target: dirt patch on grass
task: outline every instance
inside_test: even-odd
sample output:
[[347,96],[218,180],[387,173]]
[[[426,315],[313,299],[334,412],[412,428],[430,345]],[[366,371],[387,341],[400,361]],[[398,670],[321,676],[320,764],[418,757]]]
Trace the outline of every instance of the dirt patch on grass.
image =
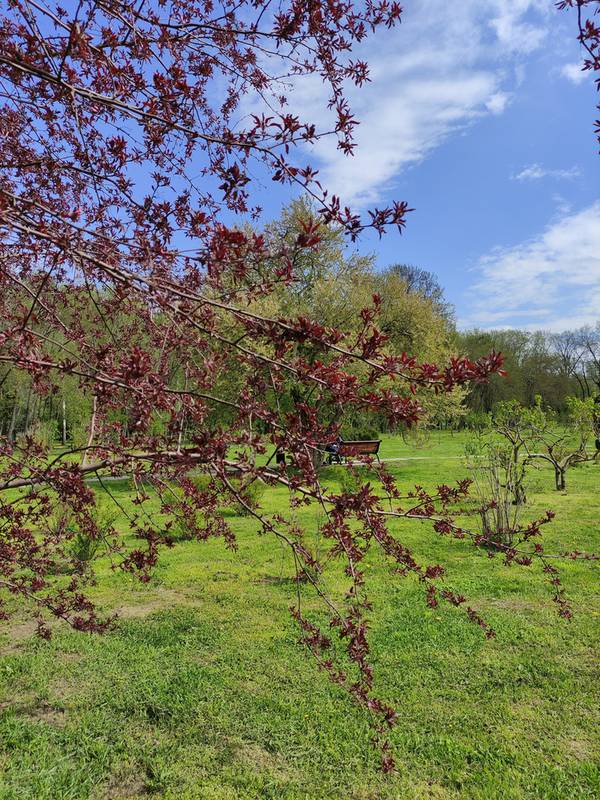
[[94,797],[97,800],[131,800],[134,798],[147,798],[149,793],[147,786],[142,775],[144,771],[140,768],[139,772],[130,771],[119,772],[112,775],[108,782]]
[[256,743],[252,742],[246,742],[236,747],[235,754],[235,758],[243,764],[253,768],[254,772],[267,772],[276,779],[285,779],[289,780],[293,778],[293,772],[283,759],[270,752]]
[[46,723],[55,727],[62,727],[66,724],[67,718],[65,710],[52,704],[45,700],[39,700],[28,693],[21,696],[13,697],[9,700],[0,702],[0,712],[13,712],[20,717],[29,721]]
[[171,609],[177,606],[193,606],[198,599],[187,593],[170,589],[161,588],[150,592],[140,593],[139,599],[136,598],[136,602],[118,606],[112,610],[117,614],[119,619],[139,619],[144,618],[158,611],[167,609]]
[[24,620],[14,621],[10,621],[0,626],[0,657],[4,656],[13,655],[21,651],[24,646],[36,635],[37,625],[36,620]]
[[591,759],[592,758],[596,759],[598,754],[590,740],[578,738],[574,738],[563,741],[563,748],[567,757],[583,762]]
[[482,599],[478,601],[478,605],[482,608],[498,609],[521,612],[538,611],[543,607],[543,604],[515,596],[510,597],[487,599]]
[[66,724],[67,718],[65,710],[54,706],[46,702],[41,702],[40,704],[25,711],[24,716],[33,721],[46,723],[55,727],[62,727]]

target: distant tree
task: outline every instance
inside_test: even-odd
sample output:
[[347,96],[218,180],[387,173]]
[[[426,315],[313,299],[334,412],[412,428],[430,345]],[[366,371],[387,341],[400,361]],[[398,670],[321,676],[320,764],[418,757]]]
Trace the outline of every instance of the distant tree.
[[584,361],[584,348],[579,335],[577,331],[567,330],[559,333],[550,334],[548,338],[550,346],[557,357],[560,372],[566,380],[573,378],[577,383],[582,398],[588,396],[590,391],[585,376],[582,372]]
[[[419,291],[407,291],[406,279],[393,270],[376,271],[374,257],[359,255],[349,244],[342,227],[331,224],[320,232],[319,242],[295,255],[294,280],[282,283],[270,294],[255,301],[253,307],[259,312],[277,316],[292,314],[303,315],[325,326],[340,328],[358,337],[364,324],[361,312],[372,300],[373,295],[379,295],[378,325],[386,340],[381,349],[390,355],[397,353],[419,353],[421,359],[437,363],[448,360],[453,353],[453,324],[440,312],[440,305]],[[279,217],[269,224],[264,233],[266,241],[280,246],[282,240],[292,246],[317,211],[309,198],[303,197],[286,206]],[[318,410],[319,420],[325,424],[339,423],[346,435],[353,436],[352,431],[387,429],[388,421],[340,403],[322,403]],[[457,408],[465,394],[456,388],[451,394],[423,392],[417,387],[416,395],[429,420],[437,419],[442,408],[456,402]],[[304,403],[303,389],[291,375],[286,382],[286,392],[277,396],[277,403],[284,407],[290,407],[290,397],[294,403]],[[298,345],[308,363],[330,359],[320,346],[308,341]],[[364,366],[357,364],[347,367],[358,377],[365,372]]]
[[454,308],[445,298],[444,291],[437,277],[434,273],[416,266],[407,264],[392,264],[382,272],[398,276],[402,279],[408,293],[416,293],[432,302],[440,314],[450,321],[454,320]]
[[498,402],[511,399],[523,400],[521,363],[522,353],[526,345],[527,334],[519,331],[488,331],[475,330],[456,333],[456,350],[460,353],[468,354],[472,357],[485,351],[487,347],[494,347],[494,343],[500,344],[504,359],[504,365],[507,376],[505,380],[499,381],[492,378],[486,385],[471,385],[466,404],[475,412],[490,413]]
[[[305,227],[318,217],[318,208],[308,195],[292,201],[282,209],[280,215],[266,226],[262,234],[275,252],[284,243],[294,252],[293,279],[282,282],[268,298],[274,302],[279,302],[281,313],[308,314],[321,322],[342,327],[351,320],[370,298],[369,287],[365,287],[358,309],[356,302],[349,302],[346,312],[345,306],[351,292],[356,295],[361,278],[371,276],[375,257],[360,255],[350,245],[344,226],[332,224],[320,227],[318,237],[309,248],[293,248],[299,237],[305,236]],[[333,285],[334,291],[329,293],[329,301],[336,299],[333,309],[320,301],[322,291],[325,285]],[[271,269],[275,265],[264,263],[263,268]]]
[[502,351],[505,358],[506,380],[492,379],[489,384],[482,386],[473,386],[467,398],[467,404],[474,411],[491,412],[498,402],[514,399],[526,406],[534,405],[536,395],[541,394],[546,404],[550,406],[558,413],[565,412],[565,397],[581,391],[585,384],[576,362],[570,361],[581,348],[579,344],[574,345],[575,335],[570,337],[568,347],[562,339],[550,334],[509,329],[507,330],[457,332],[455,346],[458,351],[476,357],[488,347],[495,347]]
[[[581,361],[583,365],[583,375],[588,391],[588,395],[600,392],[600,321],[594,326],[589,325],[581,328],[576,332],[576,337],[581,353]],[[594,391],[590,389],[590,384],[595,387]]]

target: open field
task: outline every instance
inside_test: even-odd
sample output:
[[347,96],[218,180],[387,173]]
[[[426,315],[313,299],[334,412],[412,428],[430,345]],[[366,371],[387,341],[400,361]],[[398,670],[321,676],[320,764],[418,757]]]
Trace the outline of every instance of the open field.
[[[600,593],[598,564],[567,561],[562,568],[563,583],[573,603],[574,619],[568,623],[558,619],[540,569],[508,568],[465,543],[439,538],[425,523],[394,528],[422,559],[448,566],[448,586],[465,594],[496,628],[499,637],[491,642],[456,609],[427,609],[421,588],[414,581],[396,578],[375,556],[368,561],[369,584],[374,605],[371,639],[377,684],[383,696],[400,710],[400,721],[392,735],[399,772],[387,778],[379,773],[364,714],[320,672],[311,658],[296,642],[298,634],[287,610],[293,597],[292,565],[286,552],[266,536],[258,537],[253,519],[231,517],[240,541],[237,554],[225,550],[222,541],[184,542],[164,554],[153,581],[145,587],[101,565],[95,594],[105,608],[121,611],[118,629],[103,637],[83,635],[59,628],[49,644],[31,636],[32,626],[23,618],[0,630],[0,800],[71,800],[149,797],[184,800],[320,800],[503,799],[583,800],[600,797]],[[528,517],[553,507],[558,517],[544,532],[549,550],[600,550],[600,465],[587,464],[568,472],[568,494],[554,492],[551,470],[532,471]],[[465,476],[463,435],[433,434],[426,448],[415,451],[396,438],[384,437],[381,457],[417,459],[389,463],[406,488],[416,483],[429,487]],[[287,490],[270,489],[262,501],[271,512],[286,505]],[[129,501],[126,483],[110,485],[126,508]],[[324,470],[325,485],[335,486],[339,471]],[[335,574],[326,578],[332,593],[343,585]],[[317,521],[309,509],[298,513],[298,520]]]

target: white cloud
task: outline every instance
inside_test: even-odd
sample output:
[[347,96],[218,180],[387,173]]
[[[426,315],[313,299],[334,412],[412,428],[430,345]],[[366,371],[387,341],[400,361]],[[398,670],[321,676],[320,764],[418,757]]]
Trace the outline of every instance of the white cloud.
[[561,68],[560,73],[562,76],[577,85],[585,81],[588,77],[588,73],[583,71],[581,63],[576,62],[574,63],[567,63]]
[[486,109],[491,113],[497,115],[503,113],[510,100],[510,94],[500,91],[492,95],[486,103]]
[[[350,95],[351,109],[360,123],[355,134],[357,146],[354,157],[345,157],[330,138],[321,139],[312,150],[319,163],[322,182],[344,202],[356,206],[372,204],[393,188],[393,183],[402,170],[421,161],[450,135],[489,114],[498,115],[503,113],[511,99],[510,89],[517,86],[518,67],[525,54],[540,46],[549,28],[547,0],[462,0],[457,4],[441,0],[409,0],[405,3],[402,24],[391,31],[379,32],[354,54],[354,58],[363,58],[369,63],[372,82]],[[326,88],[316,79],[298,81],[288,96],[304,118],[313,120],[323,129],[331,128],[331,117],[324,114]]]
[[505,327],[512,326],[558,330],[595,322],[600,316],[600,201],[587,208],[556,221],[536,238],[510,249],[498,249],[481,259],[479,264],[480,278],[472,289],[471,315],[460,322],[463,327]]
[[453,130],[476,118],[495,88],[493,77],[483,72],[466,72],[448,79],[415,79],[405,84],[388,103],[377,104],[360,114],[361,124],[356,135],[358,145],[355,155],[349,159],[340,153],[331,139],[322,140],[314,150],[324,165],[321,171],[326,186],[346,202],[363,205],[375,202],[401,168],[409,164],[419,162]]
[[546,34],[545,29],[538,24],[529,23],[523,18],[532,7],[540,11],[545,10],[543,4],[521,0],[516,0],[512,2],[506,0],[502,2],[492,3],[492,13],[497,13],[490,21],[490,25],[494,30],[500,43],[506,51],[513,52],[528,53],[540,46]]
[[579,168],[575,167],[568,169],[549,169],[535,163],[527,167],[523,168],[520,172],[515,175],[511,176],[511,179],[521,181],[530,181],[539,180],[544,178],[571,179],[575,178],[581,175]]

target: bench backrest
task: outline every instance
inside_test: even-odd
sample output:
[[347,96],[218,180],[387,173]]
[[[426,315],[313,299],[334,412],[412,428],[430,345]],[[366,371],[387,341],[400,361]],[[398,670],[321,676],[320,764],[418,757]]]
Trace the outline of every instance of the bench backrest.
[[363,441],[345,441],[340,444],[338,454],[345,456],[363,454],[361,455],[372,454],[377,454],[382,440],[367,440]]

